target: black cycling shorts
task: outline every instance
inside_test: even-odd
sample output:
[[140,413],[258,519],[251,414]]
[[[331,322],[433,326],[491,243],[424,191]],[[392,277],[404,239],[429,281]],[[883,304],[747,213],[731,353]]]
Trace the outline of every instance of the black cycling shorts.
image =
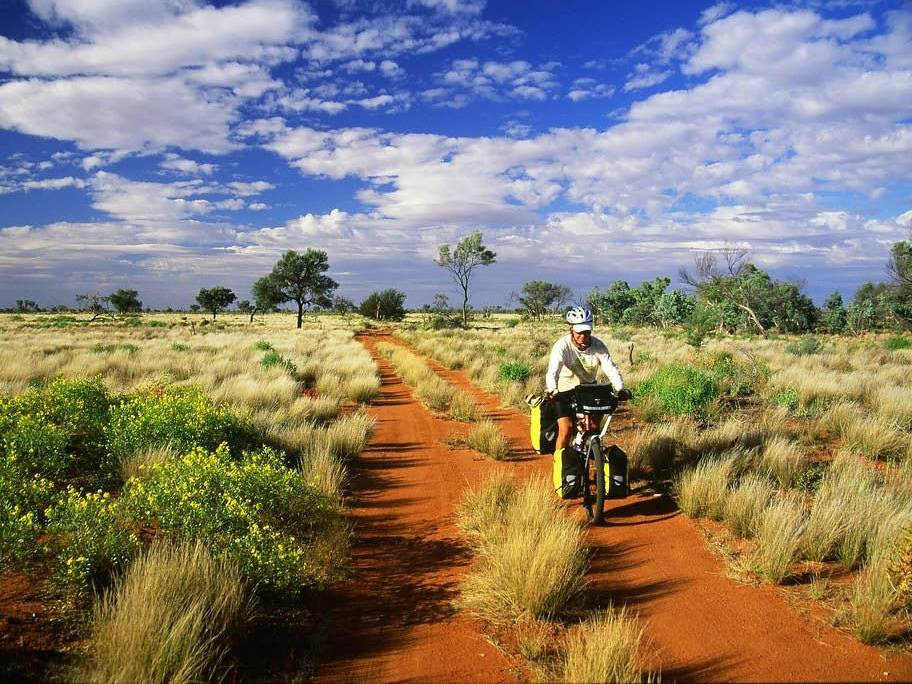
[[575,414],[572,408],[570,400],[574,390],[564,392],[559,392],[553,396],[553,401],[557,418],[575,418]]

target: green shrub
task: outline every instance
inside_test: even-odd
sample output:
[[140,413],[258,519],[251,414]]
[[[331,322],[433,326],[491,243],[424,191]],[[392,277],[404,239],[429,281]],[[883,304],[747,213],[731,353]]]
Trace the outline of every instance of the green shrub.
[[532,373],[532,369],[527,363],[516,361],[518,362],[507,362],[499,364],[498,372],[498,376],[501,380],[515,382],[521,382],[526,380]]
[[0,465],[0,567],[11,567],[30,558],[37,549],[36,539],[43,532],[45,519],[44,510],[46,505],[54,496],[53,484],[41,476],[23,477],[21,472],[16,470],[8,460],[1,460]]
[[151,320],[146,323],[146,325],[151,328],[163,328],[168,326],[167,322],[156,320]]
[[804,335],[798,340],[787,345],[785,349],[790,354],[797,356],[813,355],[819,353],[823,348],[823,343],[813,335]]
[[233,447],[243,448],[252,444],[252,431],[247,421],[223,405],[217,406],[197,387],[167,387],[157,386],[139,392],[121,401],[110,410],[110,421],[106,428],[111,452],[121,460],[138,452],[158,447],[170,446],[179,452],[198,446],[211,449],[225,441]]
[[638,387],[635,395],[637,404],[647,398],[653,401],[660,412],[667,415],[675,415],[697,413],[705,411],[710,403],[718,396],[719,390],[718,384],[708,372],[688,365],[680,364],[672,364],[659,369]]
[[56,378],[45,387],[35,387],[18,396],[6,401],[0,400],[0,448],[7,459],[16,464],[16,468],[27,474],[41,474],[52,478],[71,473],[74,465],[82,465],[82,473],[94,477],[98,469],[106,464],[107,443],[104,428],[109,416],[110,399],[101,378],[68,380]]
[[769,378],[771,373],[769,368],[764,364],[750,359],[738,360],[728,351],[718,351],[707,355],[703,360],[703,365],[718,384],[721,392],[733,397],[746,396],[755,393]]
[[912,340],[909,339],[901,335],[894,335],[884,341],[884,347],[889,350],[898,350],[912,348]]
[[773,403],[790,411],[794,411],[797,410],[800,404],[800,396],[796,389],[790,388],[785,388],[769,397],[772,402]]
[[105,492],[83,493],[70,486],[59,497],[56,503],[46,510],[48,532],[52,535],[51,546],[57,549],[58,563],[54,572],[54,579],[70,598],[76,599],[85,598],[93,588],[104,586],[116,572],[124,568],[139,548],[139,540],[130,529],[122,513],[120,503]]
[[342,559],[338,547],[326,548],[325,541],[336,533],[341,523],[333,504],[325,495],[307,484],[297,471],[287,468],[280,453],[267,448],[254,453],[244,452],[239,461],[233,461],[225,444],[213,451],[197,448],[173,461],[155,464],[144,469],[143,476],[129,480],[124,489],[125,505],[138,520],[185,539],[198,539],[214,552],[231,560],[250,582],[269,592],[293,593],[332,580]]
[[174,341],[171,345],[171,348],[173,351],[182,352],[190,351],[191,347],[189,345]]
[[289,360],[274,350],[269,350],[263,357],[260,362],[262,367],[268,369],[278,365],[283,367],[290,375],[295,375],[297,372],[297,367]]
[[272,345],[266,340],[261,339],[254,342],[254,348],[261,351],[273,351],[274,349]]
[[508,319],[505,323],[506,328],[514,328],[520,323],[519,319],[515,318],[510,318],[512,319]]
[[118,351],[122,351],[128,354],[132,354],[139,350],[138,346],[131,343],[113,344],[96,343],[92,348],[93,353],[100,354],[110,354]]
[[55,425],[42,416],[29,413],[4,422],[5,426],[3,431],[2,444],[6,460],[24,473],[29,474],[40,474],[56,478],[69,470],[72,462],[71,456],[66,452],[67,434],[63,429]]

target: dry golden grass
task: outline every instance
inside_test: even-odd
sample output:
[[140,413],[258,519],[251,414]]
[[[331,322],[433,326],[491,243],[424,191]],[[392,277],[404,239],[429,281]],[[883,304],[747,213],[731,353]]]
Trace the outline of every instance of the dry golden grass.
[[476,548],[484,544],[485,540],[495,538],[498,531],[503,524],[506,508],[516,495],[516,485],[512,477],[502,471],[497,471],[477,485],[466,489],[456,509],[456,525],[469,544]]
[[790,488],[798,476],[808,465],[807,457],[801,446],[795,442],[783,437],[775,437],[766,442],[760,454],[759,468],[776,479],[782,488]]
[[560,512],[553,498],[550,486],[543,480],[533,479],[516,490],[503,510],[502,523],[478,528],[487,534],[473,542],[479,550],[475,564],[463,582],[460,602],[463,607],[479,617],[492,622],[508,622],[523,616],[535,618],[548,618],[565,612],[584,588],[587,557],[581,526]]
[[628,449],[630,468],[636,472],[659,472],[667,470],[679,459],[686,458],[693,452],[694,446],[700,439],[692,420],[686,417],[682,417],[661,425],[651,425],[637,430]]
[[352,401],[362,404],[368,404],[372,402],[380,392],[380,379],[374,372],[373,374],[354,377],[350,378],[347,383],[345,389],[346,396]]
[[834,436],[839,437],[845,435],[851,425],[862,419],[863,414],[859,406],[853,402],[845,401],[842,401],[832,404],[821,417],[821,421]]
[[640,652],[644,630],[639,626],[637,618],[625,608],[617,610],[609,608],[587,620],[570,632],[566,640],[561,681],[570,683],[577,682],[612,682],[621,683],[650,681],[654,678],[645,671]]
[[308,484],[325,493],[334,501],[340,501],[348,482],[348,470],[343,462],[328,450],[312,450],[301,458],[299,466],[303,478]]
[[736,459],[732,454],[706,458],[684,472],[677,478],[676,485],[679,507],[688,515],[692,517],[704,516],[719,520],[724,516],[724,507],[729,487],[736,465]]
[[214,559],[202,544],[185,546],[156,544],[136,560],[125,575],[100,599],[95,608],[90,650],[92,662],[85,679],[98,682],[194,682],[216,679],[225,674],[220,668],[227,653],[232,639],[243,626],[251,611],[250,598],[237,570],[228,563]]
[[763,513],[758,524],[757,537],[758,545],[754,563],[758,574],[766,580],[779,584],[789,575],[791,567],[798,559],[802,544],[807,512],[799,498],[794,496],[782,496],[770,504]]
[[465,441],[466,445],[475,450],[485,454],[496,460],[503,460],[509,457],[511,450],[510,444],[506,437],[497,425],[493,421],[485,419],[474,424],[466,435]]
[[877,391],[876,408],[880,416],[907,430],[912,427],[912,394],[909,387],[905,386],[888,385]]
[[884,641],[889,636],[892,616],[897,606],[899,597],[886,569],[877,564],[861,572],[852,585],[849,595],[850,611],[854,633],[859,640],[865,643],[873,644]]
[[877,415],[873,415],[853,421],[847,426],[844,434],[845,446],[849,449],[871,458],[901,459],[905,457],[909,444],[909,434],[901,431],[893,420]]
[[453,393],[452,397],[447,408],[447,415],[459,421],[470,422],[478,420],[480,413],[478,405],[472,397],[467,393],[457,389]]
[[755,474],[748,474],[742,478],[734,488],[730,491],[723,504],[723,518],[733,533],[741,537],[751,538],[757,535],[764,512],[775,494],[775,490],[768,478]]

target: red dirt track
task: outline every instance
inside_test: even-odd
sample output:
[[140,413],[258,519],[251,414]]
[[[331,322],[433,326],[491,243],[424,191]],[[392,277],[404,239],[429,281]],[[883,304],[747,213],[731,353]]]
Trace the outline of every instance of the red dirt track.
[[[440,440],[459,429],[457,423],[433,417],[413,397],[384,360],[378,358],[383,382],[381,394],[370,413],[378,420],[373,440],[357,467],[352,504],[356,530],[353,579],[339,588],[327,621],[337,629],[330,639],[332,649],[316,676],[323,681],[506,681],[522,672],[479,636],[478,625],[450,607],[469,561],[453,525],[452,511],[464,487],[501,466],[521,477],[550,474],[550,457],[534,456],[528,448],[528,419],[520,413],[501,408],[497,398],[471,386],[462,373],[431,364],[444,378],[468,390],[514,444],[517,460],[503,465],[447,448]],[[912,657],[865,646],[820,621],[802,616],[774,586],[746,586],[726,577],[724,563],[710,552],[696,525],[679,513],[671,498],[635,493],[623,501],[610,502],[606,524],[589,530],[588,541],[593,550],[589,579],[600,604],[626,604],[639,614],[646,635],[651,666],[661,671],[664,681],[912,681]],[[398,342],[385,334],[359,338],[372,353],[377,339]],[[625,415],[617,415],[617,441],[623,446]],[[570,515],[583,515],[570,505]]]

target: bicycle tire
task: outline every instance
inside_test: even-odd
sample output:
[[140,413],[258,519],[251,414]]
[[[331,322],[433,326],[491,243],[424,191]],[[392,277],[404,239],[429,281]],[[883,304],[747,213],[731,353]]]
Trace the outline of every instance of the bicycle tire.
[[605,473],[605,463],[604,456],[601,445],[596,437],[590,440],[591,457],[595,465],[595,494],[593,502],[592,519],[592,524],[600,524],[604,518],[604,504],[606,492]]

